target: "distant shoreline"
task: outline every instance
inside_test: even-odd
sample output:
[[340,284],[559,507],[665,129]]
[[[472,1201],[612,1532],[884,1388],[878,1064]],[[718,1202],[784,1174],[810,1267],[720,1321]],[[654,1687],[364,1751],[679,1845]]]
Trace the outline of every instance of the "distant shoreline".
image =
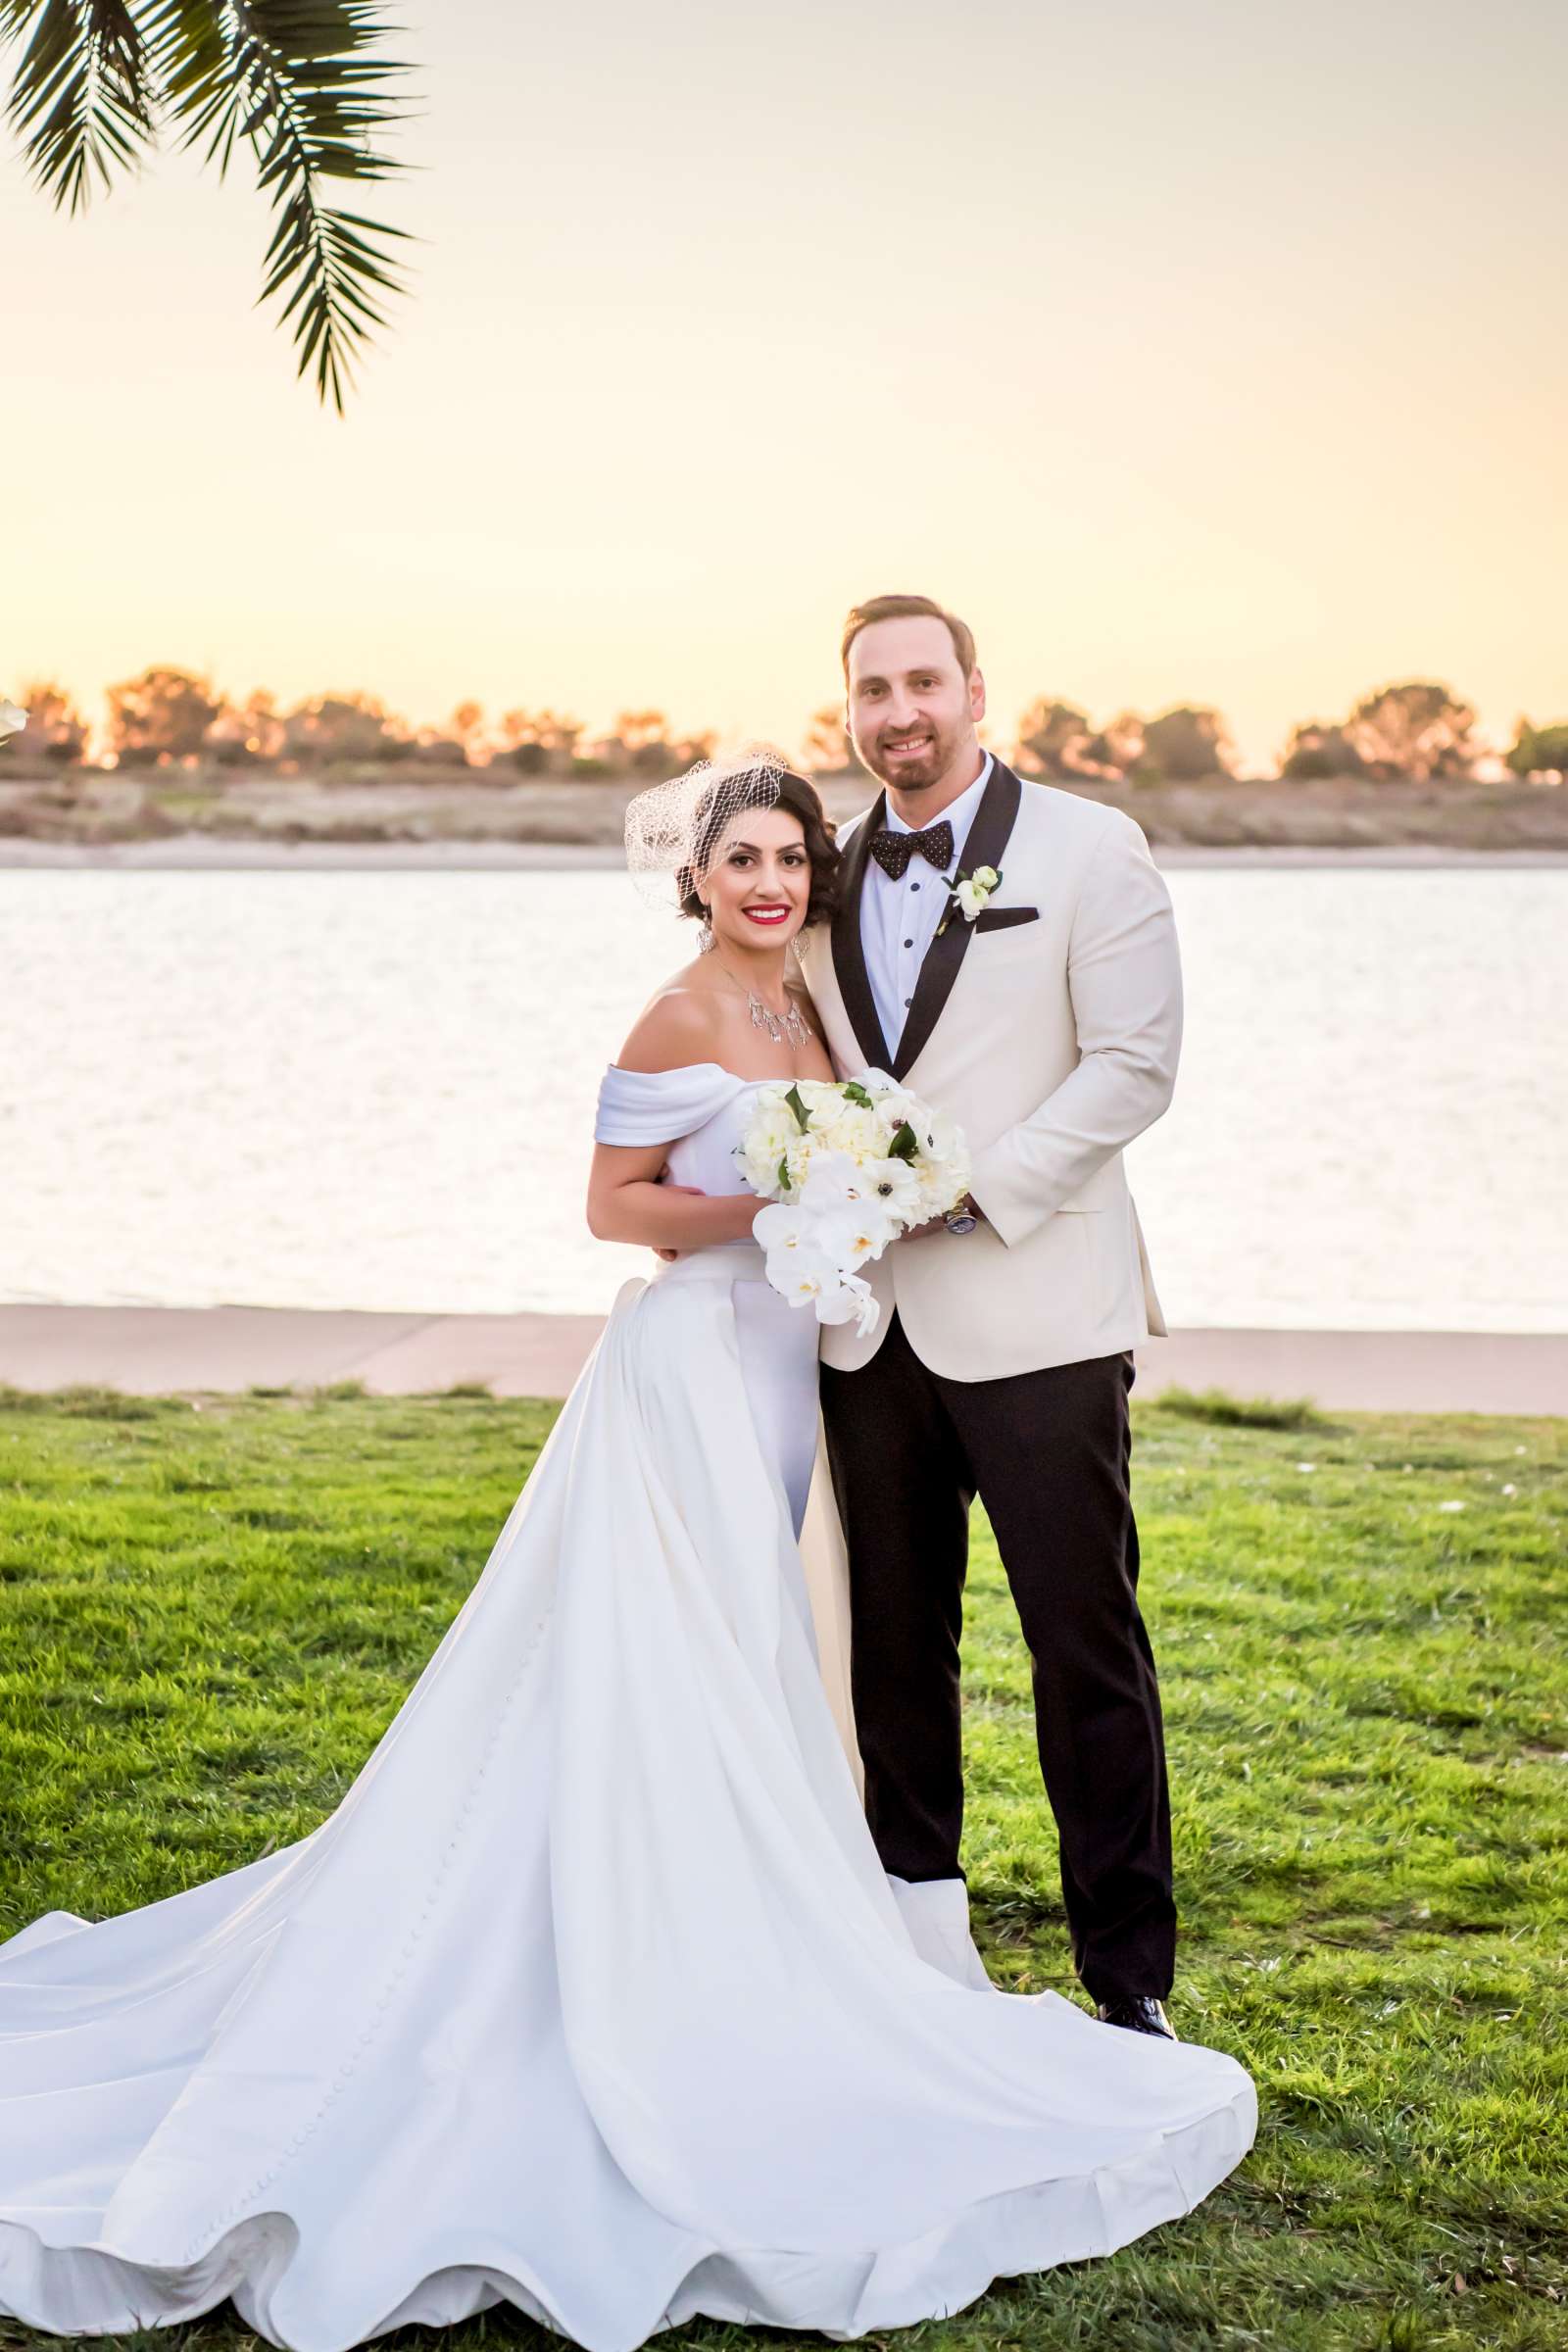
[[[493,841],[271,842],[191,833],[109,844],[82,844],[0,836],[0,870],[244,871],[435,871],[458,872],[615,869],[624,864],[620,846],[601,843]],[[1228,847],[1154,842],[1155,861],[1164,868],[1274,869],[1285,868],[1463,869],[1568,868],[1568,850],[1477,849],[1416,844],[1333,848],[1283,844]]]
[[[181,770],[96,771],[82,776],[17,775],[11,759],[0,764],[0,865],[185,868],[525,870],[617,865],[626,807],[644,780],[634,775],[524,778],[493,770],[431,770],[415,780],[370,764],[293,775],[216,776]],[[1362,864],[1401,866],[1568,863],[1568,786],[1345,779],[1275,781],[1214,777],[1188,782],[1079,783],[1073,797],[1125,811],[1141,826],[1157,859],[1172,864],[1297,866]],[[829,819],[840,825],[861,813],[873,795],[865,774],[837,770],[815,777]]]

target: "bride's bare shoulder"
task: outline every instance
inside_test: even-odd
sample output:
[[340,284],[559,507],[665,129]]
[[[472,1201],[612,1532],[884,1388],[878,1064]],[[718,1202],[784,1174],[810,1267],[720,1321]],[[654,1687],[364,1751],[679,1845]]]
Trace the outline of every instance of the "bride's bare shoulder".
[[659,1072],[718,1058],[716,1048],[721,1030],[722,1004],[699,966],[686,966],[658,989],[634,1024],[618,1055],[616,1064],[624,1070],[648,1073]]

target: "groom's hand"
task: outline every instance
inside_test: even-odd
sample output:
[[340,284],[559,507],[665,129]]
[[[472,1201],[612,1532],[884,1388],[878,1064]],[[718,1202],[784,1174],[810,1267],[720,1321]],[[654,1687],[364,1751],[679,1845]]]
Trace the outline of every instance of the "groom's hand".
[[[899,1238],[906,1243],[918,1240],[937,1233],[948,1233],[947,1216],[933,1217],[914,1227],[909,1228]],[[971,1198],[966,1196],[963,1201],[956,1205],[967,1212],[979,1214]]]
[[[690,1197],[703,1197],[701,1188],[683,1186],[670,1183],[667,1162],[657,1180],[665,1191]],[[656,1248],[654,1253],[662,1262],[675,1262],[682,1252],[672,1248]]]

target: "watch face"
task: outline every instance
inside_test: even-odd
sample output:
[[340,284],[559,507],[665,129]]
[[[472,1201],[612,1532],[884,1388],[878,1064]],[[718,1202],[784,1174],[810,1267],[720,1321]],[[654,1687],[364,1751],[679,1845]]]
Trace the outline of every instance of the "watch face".
[[947,1221],[948,1230],[955,1234],[965,1234],[974,1230],[978,1221],[974,1214],[966,1212],[951,1215]]

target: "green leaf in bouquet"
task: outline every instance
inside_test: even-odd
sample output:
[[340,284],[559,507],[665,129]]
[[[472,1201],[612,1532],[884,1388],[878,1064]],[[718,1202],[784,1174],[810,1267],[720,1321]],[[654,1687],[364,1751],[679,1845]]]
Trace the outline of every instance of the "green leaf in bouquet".
[[912,1126],[906,1121],[902,1122],[888,1149],[888,1156],[912,1162],[918,1152],[918,1139]]
[[781,1156],[778,1166],[778,1180],[782,1189],[787,1193],[791,1188],[791,1179],[787,1154]]
[[867,1090],[858,1082],[851,1080],[843,1083],[841,1090],[846,1100],[859,1107],[870,1109],[874,1107],[873,1101]]
[[809,1115],[799,1091],[798,1085],[792,1085],[783,1099],[794,1114],[802,1132],[808,1130],[809,1123]]

